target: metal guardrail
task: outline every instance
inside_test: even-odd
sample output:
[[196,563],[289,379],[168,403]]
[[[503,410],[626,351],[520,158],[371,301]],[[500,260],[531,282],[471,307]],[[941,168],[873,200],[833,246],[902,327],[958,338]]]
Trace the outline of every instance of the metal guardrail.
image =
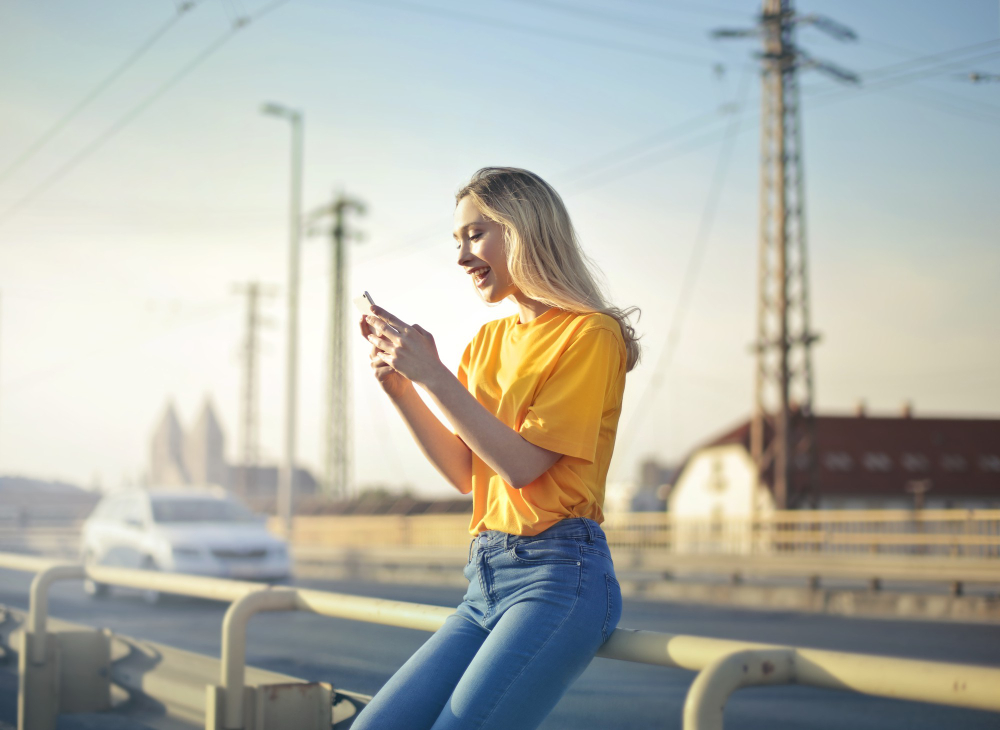
[[[684,706],[684,730],[721,730],[723,705],[733,690],[755,684],[801,684],[886,697],[1000,712],[1000,668],[914,660],[618,628],[596,655],[601,657],[699,671]],[[28,631],[24,635],[20,705],[30,709],[47,700],[49,710],[27,717],[22,713],[20,730],[47,730],[54,727],[53,698],[44,681],[46,676],[41,670],[59,663],[48,648],[39,666],[35,642],[46,633],[46,591],[53,581],[85,577],[104,583],[232,602],[223,623],[223,643],[220,685],[207,687],[206,730],[243,730],[251,706],[244,682],[245,635],[247,619],[260,610],[307,610],[323,615],[431,631],[435,631],[453,610],[440,607],[293,588],[261,588],[258,584],[138,570],[60,564],[54,561],[0,553],[0,567],[36,573],[32,586]],[[261,721],[261,695],[257,696],[255,727],[267,729],[280,726]]]

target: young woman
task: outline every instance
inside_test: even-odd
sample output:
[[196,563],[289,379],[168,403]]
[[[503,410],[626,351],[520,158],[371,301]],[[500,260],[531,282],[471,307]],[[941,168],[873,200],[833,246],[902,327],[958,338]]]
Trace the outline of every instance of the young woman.
[[[637,309],[620,310],[605,301],[579,246],[565,206],[556,192],[536,174],[513,168],[483,168],[458,193],[453,227],[460,265],[487,303],[516,300],[518,314],[485,324],[465,350],[456,378],[440,361],[432,334],[379,308],[359,322],[372,347],[370,358],[376,376],[427,458],[461,494],[473,493],[470,557],[464,572],[470,587],[455,614],[394,675],[353,723],[354,730],[536,729],[615,628],[621,614],[621,596],[604,532],[600,528],[605,485],[621,408],[626,374],[639,360],[638,340],[627,318]],[[414,389],[420,385],[448,417],[452,430],[440,422]]]

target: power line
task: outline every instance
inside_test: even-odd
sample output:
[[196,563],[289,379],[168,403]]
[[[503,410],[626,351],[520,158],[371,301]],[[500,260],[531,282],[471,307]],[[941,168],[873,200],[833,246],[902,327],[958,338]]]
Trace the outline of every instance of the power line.
[[723,15],[731,18],[735,15],[746,16],[754,14],[734,9],[711,5],[706,5],[700,2],[686,2],[682,0],[625,0],[632,4],[655,8],[661,10],[672,8],[682,11],[716,16]]
[[989,50],[1000,44],[1000,38],[959,47],[945,51],[935,52],[900,62],[862,73],[862,75],[867,81],[906,70],[911,66],[934,63],[947,60],[952,56],[962,54]]
[[925,89],[900,89],[893,88],[885,90],[906,101],[966,119],[996,126],[1000,124],[1000,112],[993,113],[972,109],[964,109],[951,103],[927,96],[913,96],[913,92],[926,91]]
[[746,70],[741,82],[735,107],[732,111],[709,187],[693,246],[683,277],[680,291],[663,349],[658,358],[651,377],[639,400],[637,408],[621,433],[623,438],[618,441],[627,446],[633,443],[635,432],[648,411],[662,382],[665,371],[672,361],[680,338],[681,328],[689,306],[717,213],[719,203],[740,128],[741,115],[739,111],[745,104],[751,76]]
[[178,4],[176,13],[133,51],[122,64],[96,86],[69,111],[47,130],[0,174],[0,183],[5,180],[38,152],[81,112],[87,107],[151,49],[172,27],[178,23],[185,13],[195,8],[202,0],[189,1]]
[[669,37],[682,42],[705,48],[704,42],[693,40],[690,33],[675,32],[659,27],[654,27],[646,20],[636,19],[619,14],[577,5],[566,5],[550,0],[505,0],[541,10],[547,10],[572,16],[585,18],[615,25],[660,38]]
[[489,27],[493,29],[501,28],[521,33],[573,43],[586,45],[670,61],[711,67],[714,63],[709,59],[688,55],[661,51],[651,48],[539,28],[503,20],[447,9],[396,0],[351,0],[367,6],[376,5],[397,8],[411,12]]
[[718,121],[720,114],[720,110],[714,109],[699,114],[680,123],[659,131],[647,137],[628,143],[566,171],[564,175],[572,178],[587,177],[601,171],[609,165],[619,164],[627,158],[649,153],[650,149],[659,146],[691,131],[701,129],[705,124]]
[[123,130],[132,121],[224,46],[241,30],[249,24],[292,0],[276,0],[251,15],[240,19],[224,34],[212,42],[176,73],[126,113],[67,162],[0,214],[0,225],[18,211],[47,190]]
[[[641,140],[629,143],[571,169],[566,174],[573,177],[580,176],[588,179],[571,193],[576,194],[608,184],[628,175],[722,141],[726,135],[725,127],[718,124],[718,109],[703,113]],[[886,77],[892,72],[961,54],[998,44],[1000,39],[927,55],[902,63],[891,64],[865,72],[864,77]],[[443,220],[420,228],[420,232],[405,237],[408,241],[360,260],[365,264],[422,244],[433,231],[447,223]],[[897,85],[942,72],[935,66],[917,73],[885,80],[870,91],[886,91]],[[810,94],[804,91],[804,95],[822,102],[836,102],[852,98],[870,89],[863,88],[826,94],[824,89]],[[656,151],[651,150],[698,128],[706,128],[707,132],[678,146]],[[759,108],[741,108],[731,113],[741,116],[759,116]],[[738,135],[748,131],[745,127],[734,132]],[[619,159],[623,155],[631,156],[631,161]],[[753,68],[748,64],[743,68]]]
[[[817,92],[808,96],[816,101],[812,105],[849,98],[856,98],[860,96],[888,90],[904,84],[933,76],[947,73],[967,63],[968,59],[953,61],[923,69],[886,77],[862,88],[840,92],[825,93]],[[975,60],[981,60],[1000,57],[1000,48],[979,56]]]

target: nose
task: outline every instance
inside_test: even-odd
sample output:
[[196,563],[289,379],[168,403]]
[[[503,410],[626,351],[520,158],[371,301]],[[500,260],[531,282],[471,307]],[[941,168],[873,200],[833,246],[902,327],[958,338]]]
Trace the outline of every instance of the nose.
[[469,265],[472,261],[470,241],[466,238],[459,242],[457,264],[464,267]]

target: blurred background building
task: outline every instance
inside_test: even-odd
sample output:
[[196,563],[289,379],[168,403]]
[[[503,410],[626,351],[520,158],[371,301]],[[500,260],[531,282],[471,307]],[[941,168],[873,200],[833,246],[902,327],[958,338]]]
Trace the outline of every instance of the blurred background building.
[[[227,462],[225,455],[225,435],[210,398],[206,398],[199,414],[193,425],[186,432],[179,421],[173,403],[168,403],[151,439],[149,470],[144,487],[187,487],[220,486],[234,493],[258,509],[272,510],[276,495],[280,468],[276,465],[249,466]],[[309,470],[301,467],[296,470],[296,495],[298,500],[315,498],[318,490],[317,480]]]
[[[897,416],[872,416],[861,403],[852,416],[815,415],[818,461],[814,464],[816,489],[797,507],[825,509],[861,509],[1000,508],[1000,419],[952,418],[916,418],[908,402]],[[716,519],[765,517],[775,511],[775,500],[766,477],[757,489],[756,470],[750,454],[750,419],[693,450],[682,466],[669,497],[669,509],[673,516]],[[809,460],[802,459],[794,468],[809,468]]]

